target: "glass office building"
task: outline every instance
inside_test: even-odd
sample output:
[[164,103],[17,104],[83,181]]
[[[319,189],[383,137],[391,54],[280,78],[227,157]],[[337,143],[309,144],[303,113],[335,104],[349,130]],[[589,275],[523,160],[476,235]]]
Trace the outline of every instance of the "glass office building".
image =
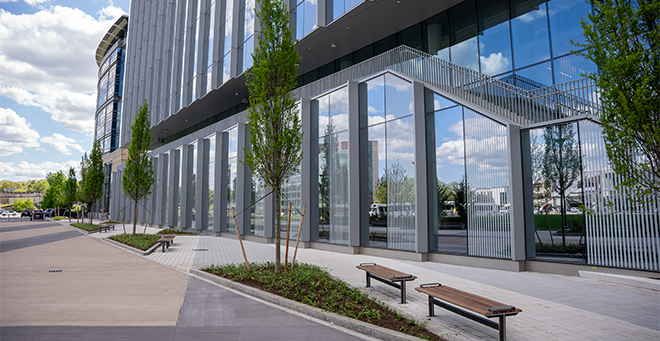
[[96,50],[95,59],[99,68],[98,75],[94,138],[99,143],[104,160],[104,187],[103,196],[99,204],[95,205],[94,211],[99,213],[102,208],[106,212],[110,210],[112,178],[112,159],[111,154],[120,147],[121,116],[126,42],[128,15],[121,15],[103,37]]
[[[159,226],[192,229],[212,235],[235,235],[237,227],[250,240],[269,242],[284,228],[274,226],[274,206],[280,204],[284,213],[293,203],[292,227],[299,224],[303,205],[307,208],[300,235],[304,247],[515,270],[547,271],[558,263],[577,270],[576,264],[653,271],[660,271],[658,198],[647,198],[644,204],[630,204],[632,194],[615,188],[620,180],[609,166],[597,117],[601,109],[597,89],[583,74],[598,71],[594,64],[573,52],[571,41],[582,40],[580,20],[592,10],[583,0],[457,0],[416,2],[332,0],[286,0],[300,55],[297,95],[304,136],[301,171],[287,182],[280,203],[275,203],[269,189],[241,163],[249,144],[245,74],[252,64],[251,55],[260,33],[253,0],[180,0],[167,2],[135,0],[131,3],[121,143],[130,141],[130,123],[145,98],[149,102],[153,137],[152,150],[156,182],[146,209],[138,212],[139,221]],[[127,206],[120,196],[114,196],[113,208]],[[549,249],[548,244],[567,244],[559,253]],[[235,225],[231,209],[239,213]]]

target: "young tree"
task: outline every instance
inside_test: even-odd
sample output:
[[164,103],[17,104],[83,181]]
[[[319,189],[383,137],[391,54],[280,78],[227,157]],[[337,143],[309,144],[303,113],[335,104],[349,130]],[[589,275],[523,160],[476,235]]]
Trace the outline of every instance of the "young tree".
[[131,128],[131,139],[128,153],[128,157],[122,178],[122,186],[125,196],[134,201],[133,228],[133,234],[136,234],[137,215],[138,203],[152,193],[153,181],[153,167],[151,155],[148,152],[148,148],[151,142],[150,123],[148,112],[148,105],[145,98],[144,104],[139,109]]
[[73,210],[73,206],[78,200],[78,185],[74,167],[70,167],[68,178],[64,185],[64,205],[69,208],[70,214],[69,212],[69,217],[71,220],[71,213]]
[[295,100],[291,92],[295,88],[297,73],[297,64],[300,58],[297,52],[297,44],[289,27],[289,12],[282,0],[260,0],[261,7],[256,14],[262,27],[261,37],[253,55],[253,68],[248,72],[246,81],[250,94],[249,123],[251,150],[246,151],[245,164],[263,179],[265,184],[273,188],[275,195],[275,219],[276,233],[275,270],[280,271],[280,209],[281,186],[298,170],[302,160],[301,148],[302,142],[302,133]]
[[20,212],[26,209],[33,209],[36,207],[35,206],[31,199],[27,198],[29,199],[18,199],[14,201],[13,207],[14,211],[19,212]]
[[82,202],[86,204],[90,213],[90,225],[92,222],[92,206],[102,197],[104,180],[102,154],[99,141],[95,140],[88,159],[87,154],[83,155],[81,163],[82,188],[80,197]]
[[565,124],[545,128],[543,137],[545,141],[544,157],[542,165],[542,173],[544,178],[550,183],[550,187],[553,193],[558,193],[560,197],[560,206],[562,226],[561,228],[562,238],[562,244],[565,245],[565,235],[564,228],[567,224],[566,217],[566,191],[573,185],[580,175],[580,161],[579,154],[574,132],[571,124]]
[[622,185],[631,189],[643,200],[645,195],[660,195],[660,53],[660,3],[656,0],[589,0],[595,12],[587,16],[589,20],[583,20],[582,25],[586,42],[573,44],[586,48],[585,52],[579,53],[595,63],[600,72],[587,75],[599,86],[603,110],[600,119],[602,123],[607,154],[615,172],[623,177]]
[[60,170],[59,172],[52,174],[48,175],[48,181],[50,186],[45,195],[42,203],[42,207],[49,207],[56,208],[56,215],[59,216],[59,207],[63,205],[64,201],[64,185],[66,178]]

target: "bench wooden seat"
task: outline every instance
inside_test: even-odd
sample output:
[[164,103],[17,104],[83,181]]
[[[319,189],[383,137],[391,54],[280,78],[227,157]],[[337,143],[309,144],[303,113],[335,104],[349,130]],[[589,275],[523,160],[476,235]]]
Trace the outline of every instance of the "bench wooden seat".
[[401,290],[401,304],[406,303],[406,282],[414,280],[418,277],[373,263],[361,263],[357,268],[366,271],[366,287],[371,287],[371,277],[386,284]]
[[[424,293],[428,295],[429,316],[434,316],[434,306],[436,305],[493,328],[499,331],[500,341],[506,341],[506,316],[513,316],[523,311],[521,309],[466,292],[436,283],[429,284],[423,284],[414,290]],[[499,323],[493,321],[488,318],[499,317]]]
[[165,252],[166,246],[169,250],[169,246],[174,244],[173,243],[174,237],[177,235],[171,234],[165,234],[167,235],[163,235],[157,242],[162,246],[162,252]]
[[114,230],[115,228],[115,223],[108,223],[102,222],[98,225],[99,229],[99,233],[101,233],[103,230],[108,231],[111,229]]

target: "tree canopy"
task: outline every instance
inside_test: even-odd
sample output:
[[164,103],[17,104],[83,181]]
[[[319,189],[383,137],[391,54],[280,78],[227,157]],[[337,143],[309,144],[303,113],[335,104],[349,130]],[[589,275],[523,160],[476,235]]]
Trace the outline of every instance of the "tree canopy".
[[660,22],[660,3],[656,0],[590,0],[594,12],[581,22],[586,43],[573,43],[577,46],[586,48],[586,51],[578,53],[595,63],[600,71],[587,75],[599,86],[603,110],[600,120],[603,125],[605,143],[608,157],[616,173],[622,175],[623,181],[622,185],[634,190],[641,199],[647,194],[660,195]]
[[[102,154],[99,141],[95,140],[88,159],[87,154],[83,155],[81,163],[82,191],[81,189],[80,198],[81,202],[86,203],[91,213],[92,206],[102,197],[104,180]],[[90,225],[92,222],[92,213],[90,215]]]
[[140,107],[131,127],[131,139],[128,151],[128,157],[122,177],[122,186],[125,196],[131,199],[134,203],[133,226],[133,234],[136,234],[137,214],[138,203],[151,194],[154,182],[152,158],[148,151],[149,146],[151,142],[150,123],[148,111],[148,105],[145,98],[144,104]]
[[[280,203],[281,188],[288,178],[298,172],[302,159],[302,131],[295,98],[291,93],[296,83],[297,67],[300,57],[297,52],[297,43],[292,37],[292,33],[289,27],[289,12],[282,0],[261,0],[259,9],[256,14],[262,30],[261,37],[253,54],[253,68],[247,72],[246,82],[249,90],[250,106],[248,115],[251,149],[246,151],[245,164],[275,191],[275,202]],[[275,204],[276,243],[275,258],[276,271],[280,266],[280,204]]]

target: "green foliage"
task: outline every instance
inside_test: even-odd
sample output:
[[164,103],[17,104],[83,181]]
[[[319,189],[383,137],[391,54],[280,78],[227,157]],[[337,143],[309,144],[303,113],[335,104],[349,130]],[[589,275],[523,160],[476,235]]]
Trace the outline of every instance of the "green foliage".
[[[71,223],[70,225],[89,232],[98,231],[99,228],[97,224],[81,223]],[[53,219],[56,220],[60,220],[67,219],[69,218],[63,217],[59,217],[63,219]]]
[[67,180],[64,185],[64,205],[72,209],[73,204],[78,201],[78,183],[76,177],[75,170],[72,166],[69,171],[69,175]]
[[[549,182],[552,192],[559,194],[562,220],[562,226],[567,226],[566,215],[566,192],[578,179],[581,174],[580,160],[578,147],[573,128],[573,124],[564,124],[545,128],[543,136],[545,143],[544,154],[542,162],[542,174],[545,180]],[[565,244],[565,237],[562,233],[562,244]]]
[[19,189],[23,188],[23,185],[19,182],[12,181],[8,180],[3,180],[1,181],[0,182],[0,191],[3,191],[7,189]]
[[64,190],[66,178],[63,173],[60,171],[53,174],[49,174],[47,179],[50,186],[46,192],[43,199],[42,204],[42,208],[56,208],[62,206],[64,203]]
[[172,234],[191,235],[196,235],[196,233],[188,231],[177,230],[169,229],[164,229],[156,233],[159,234]]
[[[290,92],[295,88],[297,73],[297,64],[300,59],[297,50],[297,43],[292,37],[292,33],[289,27],[289,12],[282,0],[261,0],[256,15],[260,22],[261,36],[253,54],[253,67],[245,73],[250,96],[250,104],[248,117],[250,133],[251,150],[246,150],[244,163],[268,185],[275,190],[275,202],[279,204],[281,187],[293,174],[297,173],[302,160],[301,148],[303,135],[294,97]],[[280,234],[276,233],[275,265],[279,269],[280,261]],[[275,226],[280,226],[280,205],[275,205]]]
[[[249,271],[245,264],[230,264],[219,266],[212,265],[201,269],[202,270],[234,281],[247,284],[272,293],[312,306],[341,315],[396,330],[401,330],[407,333],[416,330],[416,321],[412,319],[404,319],[400,313],[372,297],[355,288],[351,287],[343,281],[333,278],[329,272],[317,266],[298,262],[293,269],[285,272],[276,272],[274,263],[263,264],[251,263]],[[421,335],[427,335],[428,339],[438,340],[437,336],[425,330],[427,325],[417,327]]]
[[[95,140],[88,159],[87,154],[82,155],[81,167],[82,189],[79,196],[80,201],[87,204],[89,209],[102,197],[104,180],[102,154],[99,141]],[[90,224],[92,219],[92,215],[90,215]]]
[[608,157],[616,173],[622,175],[623,181],[618,187],[624,186],[636,192],[638,200],[645,200],[644,195],[660,195],[660,113],[660,2],[653,0],[589,0],[594,10],[582,24],[586,41],[574,45],[587,48],[585,52],[577,53],[596,63],[599,72],[587,75],[599,86],[603,110],[600,119],[603,125],[605,143]]
[[43,179],[37,180],[39,181],[32,180],[28,187],[28,191],[42,193],[47,190],[50,186],[47,180]]
[[125,196],[131,199],[134,203],[134,212],[133,233],[135,236],[136,231],[137,217],[137,204],[151,194],[154,184],[152,159],[148,151],[151,142],[150,123],[148,111],[148,105],[145,98],[144,104],[139,109],[131,128],[131,140],[128,151],[128,157],[122,179],[122,186]]
[[58,221],[65,220],[69,220],[69,218],[64,216],[59,216],[51,218],[53,220]]
[[548,243],[542,244],[536,242],[536,252],[541,253],[560,253],[571,254],[582,253],[582,246],[578,244],[568,244],[564,245],[560,244],[552,245]]
[[119,234],[108,237],[109,238],[116,241],[136,248],[145,251],[157,243],[161,236],[157,235],[145,234]]
[[14,202],[13,207],[14,211],[19,212],[20,212],[26,209],[35,209],[36,207],[32,201],[32,200],[28,198],[29,199],[16,199]]

